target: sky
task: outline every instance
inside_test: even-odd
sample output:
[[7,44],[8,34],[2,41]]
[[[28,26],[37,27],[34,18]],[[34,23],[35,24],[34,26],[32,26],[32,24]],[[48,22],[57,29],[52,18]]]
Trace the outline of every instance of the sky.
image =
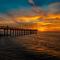
[[[21,9],[22,8],[27,9],[31,8],[32,3],[31,5],[28,1],[29,0],[0,0],[0,12],[2,12],[3,13],[13,9]],[[30,0],[33,1],[35,5],[43,8],[43,7],[46,8],[47,8],[50,3],[56,2],[60,2],[60,0]]]
[[[8,25],[12,26],[10,25],[15,26],[20,25],[22,23],[37,23],[41,24],[45,26],[49,26],[47,25],[52,24],[53,21],[53,24],[57,25],[58,26],[59,26],[58,28],[60,29],[60,4],[60,0],[0,0],[0,24]],[[44,26],[43,30],[45,28]],[[59,19],[56,19],[57,18]],[[57,23],[59,24],[56,24]],[[52,28],[52,25],[51,26]]]

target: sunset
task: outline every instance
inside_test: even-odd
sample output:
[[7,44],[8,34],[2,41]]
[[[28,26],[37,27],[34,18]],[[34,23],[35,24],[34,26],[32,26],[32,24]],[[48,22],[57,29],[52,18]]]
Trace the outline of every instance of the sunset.
[[0,60],[60,60],[60,0],[0,0]]
[[[42,31],[60,31],[60,15],[54,14],[50,14],[48,15],[44,17],[45,16],[26,16],[16,17],[16,21],[17,23],[21,23],[25,22],[27,24],[28,23],[32,23],[32,26],[29,28],[35,29],[31,27],[33,27],[34,25],[35,28],[36,29],[39,31],[41,30]],[[42,18],[43,21],[41,21]],[[35,27],[34,24],[35,22]],[[52,20],[53,20],[53,21],[52,22]],[[29,24],[29,26],[30,26],[30,25]],[[27,26],[26,25],[26,27],[27,27]],[[36,28],[36,26],[37,26],[37,27]]]

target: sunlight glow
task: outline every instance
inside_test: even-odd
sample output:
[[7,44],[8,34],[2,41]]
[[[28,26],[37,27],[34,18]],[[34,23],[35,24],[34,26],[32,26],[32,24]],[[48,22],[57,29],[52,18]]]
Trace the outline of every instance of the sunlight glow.
[[36,21],[40,18],[42,17],[40,16],[20,16],[22,17],[18,17],[15,19],[19,22],[32,22]]
[[46,28],[44,27],[39,27],[41,28],[37,28],[37,30],[42,32],[46,31]]
[[55,20],[60,20],[60,14],[49,14],[46,16],[40,16],[42,15],[36,16],[23,16],[17,17],[15,18],[17,22],[35,22],[35,21],[43,19],[43,20],[47,20],[52,19],[52,20],[57,19]]

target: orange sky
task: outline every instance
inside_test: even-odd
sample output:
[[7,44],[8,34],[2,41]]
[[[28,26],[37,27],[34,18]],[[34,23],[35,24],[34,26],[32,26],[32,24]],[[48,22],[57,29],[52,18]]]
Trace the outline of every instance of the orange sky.
[[[16,21],[12,21],[10,20],[8,21],[8,20],[5,20],[4,21],[2,20],[0,21],[0,23],[3,23],[3,24],[5,23],[10,25],[10,24],[13,24],[14,23],[14,24],[17,25],[15,24],[17,21],[18,23],[24,22],[25,23],[25,25],[24,24],[22,24],[23,26],[22,27],[24,27],[24,28],[32,28],[32,29],[36,29],[40,31],[53,31],[53,30],[60,31],[60,14],[50,14],[46,16],[21,16],[21,17],[15,17],[15,19]],[[53,23],[50,22],[50,19],[51,19],[51,21],[53,21]],[[25,22],[28,22],[28,26],[27,23],[25,23]],[[32,24],[29,24],[29,23],[32,23]],[[43,19],[43,21],[41,19]],[[48,21],[47,23],[46,21]],[[57,23],[57,21],[59,22]],[[21,24],[19,24],[20,26]],[[56,22],[55,21],[56,20]],[[3,21],[1,22],[1,21]],[[8,23],[8,22],[10,22]],[[12,22],[14,22],[12,23]],[[4,23],[3,23],[4,22]],[[33,22],[33,23],[32,23]],[[10,23],[10,24],[9,24]]]
[[[48,20],[49,22],[49,19],[55,20],[56,18],[56,21],[60,21],[60,14],[50,14],[46,16],[26,16],[18,17],[15,19],[19,22],[32,22],[30,21],[35,22],[35,20],[37,24],[33,24],[32,27],[32,28],[36,29],[40,31],[60,31],[60,24],[55,22],[53,23],[50,22],[50,23],[42,21],[43,22],[39,21],[37,21],[43,18],[44,20]],[[29,28],[29,26],[25,27],[28,28]],[[31,26],[30,27],[31,29]]]
[[32,22],[36,21],[40,19],[48,20],[51,19],[55,19],[59,20],[60,18],[60,14],[50,14],[46,16],[26,16],[16,17],[17,22],[31,22],[32,20]]

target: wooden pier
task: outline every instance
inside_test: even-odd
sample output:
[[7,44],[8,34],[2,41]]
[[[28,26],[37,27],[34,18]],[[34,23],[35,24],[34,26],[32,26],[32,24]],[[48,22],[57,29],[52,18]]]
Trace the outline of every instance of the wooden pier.
[[11,27],[5,26],[0,26],[0,30],[3,30],[3,34],[1,35],[6,36],[19,36],[26,35],[37,34],[37,30],[29,29],[25,29],[17,28],[13,27],[15,28]]

